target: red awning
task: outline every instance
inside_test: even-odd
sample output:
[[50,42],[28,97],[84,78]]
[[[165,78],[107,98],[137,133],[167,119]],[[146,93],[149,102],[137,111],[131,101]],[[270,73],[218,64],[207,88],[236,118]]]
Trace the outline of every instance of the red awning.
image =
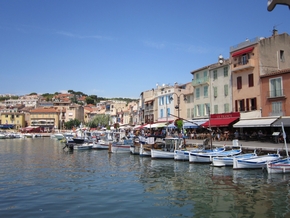
[[235,117],[232,117],[228,118],[223,118],[211,119],[203,124],[201,125],[206,128],[210,126],[211,127],[226,127],[235,121],[236,121],[240,118]]
[[241,56],[239,55],[245,54],[250,52],[255,48],[253,47],[250,47],[246,48],[242,50],[235,52],[232,54],[232,57]]

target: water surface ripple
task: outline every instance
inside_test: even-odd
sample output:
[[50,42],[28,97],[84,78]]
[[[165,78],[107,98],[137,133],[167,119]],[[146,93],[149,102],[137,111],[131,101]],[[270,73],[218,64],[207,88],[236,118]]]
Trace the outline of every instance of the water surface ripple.
[[290,217],[289,184],[290,175],[269,175],[263,170],[233,170],[229,168],[216,168],[206,164],[190,164],[186,162],[178,162],[171,160],[154,160],[128,154],[110,154],[106,151],[93,150],[68,152],[62,149],[64,145],[54,139],[46,138],[37,138],[33,139],[14,139],[0,140],[0,196],[1,200],[0,209],[0,217],[224,217]]

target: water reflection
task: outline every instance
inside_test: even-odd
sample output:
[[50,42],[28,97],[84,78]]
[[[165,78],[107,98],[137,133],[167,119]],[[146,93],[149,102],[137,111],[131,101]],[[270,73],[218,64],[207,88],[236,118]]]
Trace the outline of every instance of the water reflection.
[[1,141],[0,154],[1,161],[0,170],[0,196],[4,203],[0,207],[0,217],[12,216],[16,217],[24,214],[28,217],[42,217],[45,210],[47,216],[67,217],[68,215],[92,217],[100,216],[123,217],[223,217],[285,217],[290,216],[289,207],[289,185],[290,175],[269,174],[261,170],[233,170],[229,167],[212,167],[207,164],[192,164],[171,160],[153,160],[149,158],[126,154],[110,154],[106,151],[79,151],[67,152],[62,149],[63,145],[56,141],[50,139],[10,140]]

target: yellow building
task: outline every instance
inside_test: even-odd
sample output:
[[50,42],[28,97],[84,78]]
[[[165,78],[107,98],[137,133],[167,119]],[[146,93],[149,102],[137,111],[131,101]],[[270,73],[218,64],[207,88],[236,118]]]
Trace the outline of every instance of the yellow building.
[[31,126],[39,126],[45,132],[49,132],[53,129],[59,129],[60,127],[60,113],[59,109],[52,107],[41,107],[43,108],[38,108],[31,110],[30,111],[30,122]]
[[1,115],[1,128],[5,128],[7,127],[8,129],[12,127],[13,129],[17,130],[21,128],[25,127],[25,115],[24,113],[14,112],[2,112]]

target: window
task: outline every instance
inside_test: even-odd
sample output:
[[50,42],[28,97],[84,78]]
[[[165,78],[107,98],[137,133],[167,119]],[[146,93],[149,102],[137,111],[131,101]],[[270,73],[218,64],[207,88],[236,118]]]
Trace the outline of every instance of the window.
[[228,84],[224,85],[224,95],[227,96],[228,96]]
[[251,110],[257,110],[257,105],[256,101],[257,103],[256,98],[251,98],[253,99],[250,99],[251,106]]
[[227,104],[224,104],[224,113],[228,113],[229,111],[229,103],[225,103]]
[[200,88],[196,88],[196,98],[199,99],[200,97]]
[[204,97],[208,97],[208,86],[204,86]]
[[196,105],[195,110],[196,108],[196,116],[200,116],[201,110],[201,105]]
[[282,78],[280,77],[278,78],[276,78],[270,79],[270,97],[277,97],[282,96]]
[[164,105],[164,96],[160,97],[159,98],[159,105]]
[[217,70],[214,70],[213,73],[213,80],[216,80],[217,78]]
[[191,109],[188,108],[187,111],[187,118],[191,118],[190,113]]
[[280,61],[283,62],[285,61],[284,56],[284,50],[280,50]]
[[278,102],[272,102],[272,116],[274,116],[277,115],[275,116],[283,115],[282,110],[282,102],[280,101]]
[[218,105],[214,105],[214,114],[218,114]]
[[169,104],[170,104],[170,95],[166,95],[168,96],[165,96],[166,100],[166,105]]
[[170,108],[167,108],[167,112],[166,117],[170,116]]
[[205,72],[203,74],[205,75],[203,75],[205,79],[207,76],[207,71],[203,71]]
[[214,96],[216,99],[217,95],[217,87],[214,87]]
[[202,114],[206,115],[209,115],[210,113],[210,105],[208,104],[204,104],[204,113]]
[[191,111],[191,118],[194,118],[194,108],[192,108]]
[[254,85],[254,81],[253,74],[249,74],[248,77],[248,79],[249,87],[253,87]]
[[242,65],[244,65],[248,63],[248,54],[244,54],[242,57],[241,62]]
[[161,109],[160,112],[160,117],[163,118],[163,109]]
[[228,66],[225,66],[224,69],[224,77],[227,77],[228,75]]
[[237,78],[237,89],[242,89],[242,77],[240,76],[238,77]]
[[244,103],[244,99],[242,100],[238,100],[238,107],[239,111],[245,111]]

